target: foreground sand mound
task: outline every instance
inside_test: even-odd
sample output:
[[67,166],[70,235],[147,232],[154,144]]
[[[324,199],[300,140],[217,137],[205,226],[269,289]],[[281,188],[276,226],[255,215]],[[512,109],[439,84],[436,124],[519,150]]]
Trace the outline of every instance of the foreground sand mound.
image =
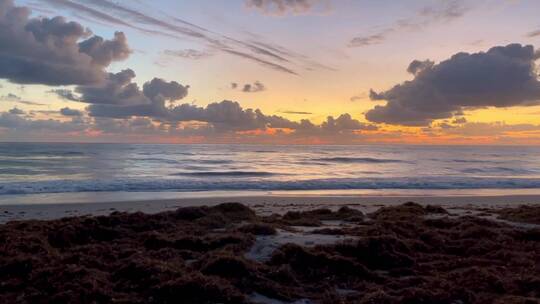
[[[0,226],[0,303],[289,303],[302,300],[306,303],[540,303],[540,232],[538,228],[522,228],[476,217],[448,217],[444,209],[410,203],[381,209],[367,216],[352,208],[343,208],[335,212],[325,209],[260,217],[244,205],[229,203],[211,207],[193,207],[152,215],[137,213],[114,213],[109,216],[67,218],[58,220],[13,222]],[[279,233],[297,233],[299,226],[309,226],[311,233],[323,237],[328,234],[347,236],[348,240],[331,244],[306,246],[295,244],[281,244],[264,262],[248,258],[246,254],[259,238],[279,237]],[[523,210],[506,210],[504,214],[521,214]],[[334,226],[330,228],[324,225],[329,220]]]

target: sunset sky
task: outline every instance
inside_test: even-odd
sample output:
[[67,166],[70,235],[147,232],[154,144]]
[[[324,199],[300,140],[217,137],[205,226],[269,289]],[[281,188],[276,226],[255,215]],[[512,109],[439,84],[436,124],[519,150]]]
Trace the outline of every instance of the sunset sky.
[[208,143],[350,144],[373,143],[447,144],[540,144],[540,84],[538,77],[540,34],[540,2],[535,0],[424,1],[362,0],[238,0],[192,1],[161,0],[157,1],[61,0],[0,0],[0,141],[30,141]]

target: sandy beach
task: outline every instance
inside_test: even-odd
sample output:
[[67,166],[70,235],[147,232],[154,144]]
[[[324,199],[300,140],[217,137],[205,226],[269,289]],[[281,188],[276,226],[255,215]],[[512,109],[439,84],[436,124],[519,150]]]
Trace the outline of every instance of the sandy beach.
[[450,196],[407,196],[403,195],[389,196],[358,196],[350,195],[346,196],[334,195],[277,195],[205,196],[203,194],[199,197],[181,197],[175,198],[115,201],[75,202],[65,201],[61,203],[42,203],[37,196],[32,203],[22,204],[9,204],[9,200],[0,205],[0,223],[16,220],[26,220],[30,219],[47,220],[71,216],[92,215],[107,215],[115,211],[126,212],[142,212],[151,214],[166,211],[174,210],[181,207],[200,206],[211,206],[228,202],[237,202],[248,206],[261,215],[268,215],[274,213],[280,213],[318,208],[328,208],[335,209],[345,205],[353,206],[364,212],[371,212],[383,206],[390,206],[412,201],[423,205],[430,204],[438,205],[456,213],[474,212],[485,209],[514,207],[518,205],[540,205],[540,195],[508,195],[474,196],[470,195]]

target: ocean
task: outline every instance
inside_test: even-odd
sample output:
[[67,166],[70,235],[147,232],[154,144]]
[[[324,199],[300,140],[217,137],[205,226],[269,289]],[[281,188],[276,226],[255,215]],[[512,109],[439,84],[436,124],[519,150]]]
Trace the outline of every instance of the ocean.
[[512,193],[540,191],[540,147],[516,146],[396,146],[381,145],[319,146],[217,145],[85,144],[48,143],[0,143],[0,202],[35,194],[86,193],[121,193],[136,196],[140,193],[211,193],[217,191],[224,193],[259,191],[302,191],[313,194],[318,191],[335,192],[393,194],[404,192],[425,193],[436,190],[440,192],[465,191],[472,194],[489,192]]

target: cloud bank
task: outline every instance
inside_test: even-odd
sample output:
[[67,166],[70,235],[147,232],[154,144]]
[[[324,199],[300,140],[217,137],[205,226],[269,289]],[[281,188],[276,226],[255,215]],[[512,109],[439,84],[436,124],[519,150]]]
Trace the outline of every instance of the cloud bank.
[[511,45],[494,47],[485,52],[473,53],[459,53],[446,60],[436,64],[430,61],[413,61],[407,70],[414,75],[413,80],[401,83],[388,90],[379,93],[372,91],[370,95],[372,100],[383,100],[387,101],[386,105],[376,107],[366,113],[366,118],[371,122],[414,126],[429,125],[433,120],[450,118],[468,109],[476,109],[486,107],[497,107],[530,106],[540,104],[540,87],[535,62],[538,58],[538,54],[531,45],[509,44]]

